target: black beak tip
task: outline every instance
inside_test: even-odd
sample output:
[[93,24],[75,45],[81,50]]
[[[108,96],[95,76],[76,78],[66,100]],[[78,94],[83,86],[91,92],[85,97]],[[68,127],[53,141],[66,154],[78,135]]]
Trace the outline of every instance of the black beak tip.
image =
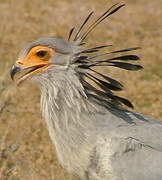
[[13,65],[10,70],[10,75],[12,80],[14,80],[14,78],[15,74],[21,70],[21,68],[17,66]]

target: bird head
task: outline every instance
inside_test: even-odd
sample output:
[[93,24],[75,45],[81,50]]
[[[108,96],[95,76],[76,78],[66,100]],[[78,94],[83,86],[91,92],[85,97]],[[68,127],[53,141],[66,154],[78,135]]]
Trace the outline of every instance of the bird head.
[[54,69],[59,69],[60,67],[60,70],[72,64],[74,57],[78,50],[77,46],[72,42],[57,38],[51,38],[53,37],[49,38],[41,38],[33,42],[28,44],[21,50],[19,54],[18,59],[12,67],[10,73],[11,73],[11,77],[13,80],[15,76],[18,72],[20,74],[18,79],[15,81],[19,84],[25,80],[28,79],[32,79],[32,77],[37,77],[43,73],[49,72],[46,70],[51,67],[54,67]]
[[[115,4],[107,10],[98,18],[91,24],[86,28],[84,27],[90,19],[94,12],[92,11],[81,25],[79,29],[75,32],[74,28],[70,29],[68,40],[65,40],[57,38],[41,38],[33,42],[28,44],[19,54],[18,59],[12,67],[10,72],[12,80],[18,72],[22,72],[21,76],[18,78],[17,83],[19,84],[27,79],[35,79],[40,81],[41,83],[42,79],[40,77],[44,74],[54,73],[55,71],[64,73],[67,69],[71,68],[77,75],[81,84],[84,89],[86,95],[92,97],[96,99],[101,103],[105,103],[117,106],[119,106],[123,104],[127,106],[132,108],[133,106],[127,99],[114,95],[113,91],[117,91],[122,90],[123,87],[121,83],[110,77],[101,73],[97,71],[93,68],[98,66],[103,67],[115,67],[127,70],[137,70],[142,69],[142,66],[130,63],[128,63],[129,60],[134,61],[139,60],[139,57],[135,55],[125,55],[115,56],[119,53],[121,54],[126,52],[136,50],[140,47],[129,48],[107,52],[105,53],[101,52],[103,48],[106,48],[112,45],[105,45],[97,46],[89,48],[84,48],[86,43],[84,41],[86,38],[95,27],[122,7],[125,5],[123,4],[121,5]],[[92,85],[86,80],[87,78],[92,81],[96,84],[96,86]],[[56,79],[60,77],[57,74]],[[50,76],[46,76],[46,80]],[[71,40],[72,36],[74,38]],[[95,87],[99,87],[99,89]]]

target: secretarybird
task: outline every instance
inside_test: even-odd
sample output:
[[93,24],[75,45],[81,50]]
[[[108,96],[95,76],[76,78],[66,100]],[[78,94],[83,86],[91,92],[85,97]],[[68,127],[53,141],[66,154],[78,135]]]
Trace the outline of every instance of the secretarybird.
[[[69,34],[68,40],[51,37],[41,38],[27,45],[20,53],[18,59],[12,67],[10,72],[12,79],[15,79],[18,84],[27,79],[37,83],[40,87],[41,93],[41,106],[43,115],[47,124],[49,134],[55,146],[58,160],[63,167],[70,173],[82,180],[162,180],[162,122],[149,118],[135,112],[130,111],[125,108],[127,106],[133,108],[132,104],[127,99],[115,95],[114,91],[122,90],[122,84],[116,80],[96,70],[95,67],[114,67],[129,70],[137,70],[142,69],[142,66],[134,64],[128,62],[129,60],[134,61],[139,60],[138,56],[130,54],[128,56],[128,51],[133,51],[139,49],[138,47],[111,51],[106,53],[102,52],[102,48],[108,47],[109,45],[98,46],[90,48],[85,48],[85,39],[95,27],[125,5],[115,4],[105,12],[90,25],[86,27],[94,12],[91,12],[76,32],[73,27]],[[16,73],[19,72],[19,76],[15,78]]]

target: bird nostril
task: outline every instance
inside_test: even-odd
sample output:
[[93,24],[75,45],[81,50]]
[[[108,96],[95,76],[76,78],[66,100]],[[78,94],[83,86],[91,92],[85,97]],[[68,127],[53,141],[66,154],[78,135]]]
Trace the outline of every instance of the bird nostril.
[[20,65],[24,65],[23,64],[22,62],[18,60],[16,63]]

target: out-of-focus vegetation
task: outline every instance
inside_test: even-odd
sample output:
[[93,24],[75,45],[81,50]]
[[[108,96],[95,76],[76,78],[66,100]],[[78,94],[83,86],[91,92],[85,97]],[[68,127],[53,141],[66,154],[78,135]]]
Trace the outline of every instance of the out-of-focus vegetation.
[[[69,29],[75,25],[79,25],[81,22],[91,10],[95,10],[96,17],[117,1],[113,0],[109,1],[105,0],[81,0],[46,0],[33,0],[32,2],[27,0],[0,0],[0,96],[0,179],[25,180],[31,179],[36,180],[42,180],[46,179],[53,180],[71,180],[70,176],[62,169],[58,163],[44,122],[41,117],[39,102],[40,94],[39,90],[33,85],[25,83],[20,87],[17,87],[11,80],[8,73],[12,63],[16,60],[18,52],[26,43],[34,40],[40,37],[48,36],[67,37]],[[90,45],[113,44],[114,49],[140,46],[143,48],[136,52],[142,59],[140,63],[146,68],[142,71],[138,72],[129,72],[116,69],[110,71],[104,70],[108,73],[125,84],[125,91],[121,94],[130,99],[135,106],[135,110],[141,113],[154,118],[162,120],[162,55],[161,51],[162,33],[162,5],[161,1],[135,0],[125,0],[126,6],[103,23],[93,32],[89,38]]]

